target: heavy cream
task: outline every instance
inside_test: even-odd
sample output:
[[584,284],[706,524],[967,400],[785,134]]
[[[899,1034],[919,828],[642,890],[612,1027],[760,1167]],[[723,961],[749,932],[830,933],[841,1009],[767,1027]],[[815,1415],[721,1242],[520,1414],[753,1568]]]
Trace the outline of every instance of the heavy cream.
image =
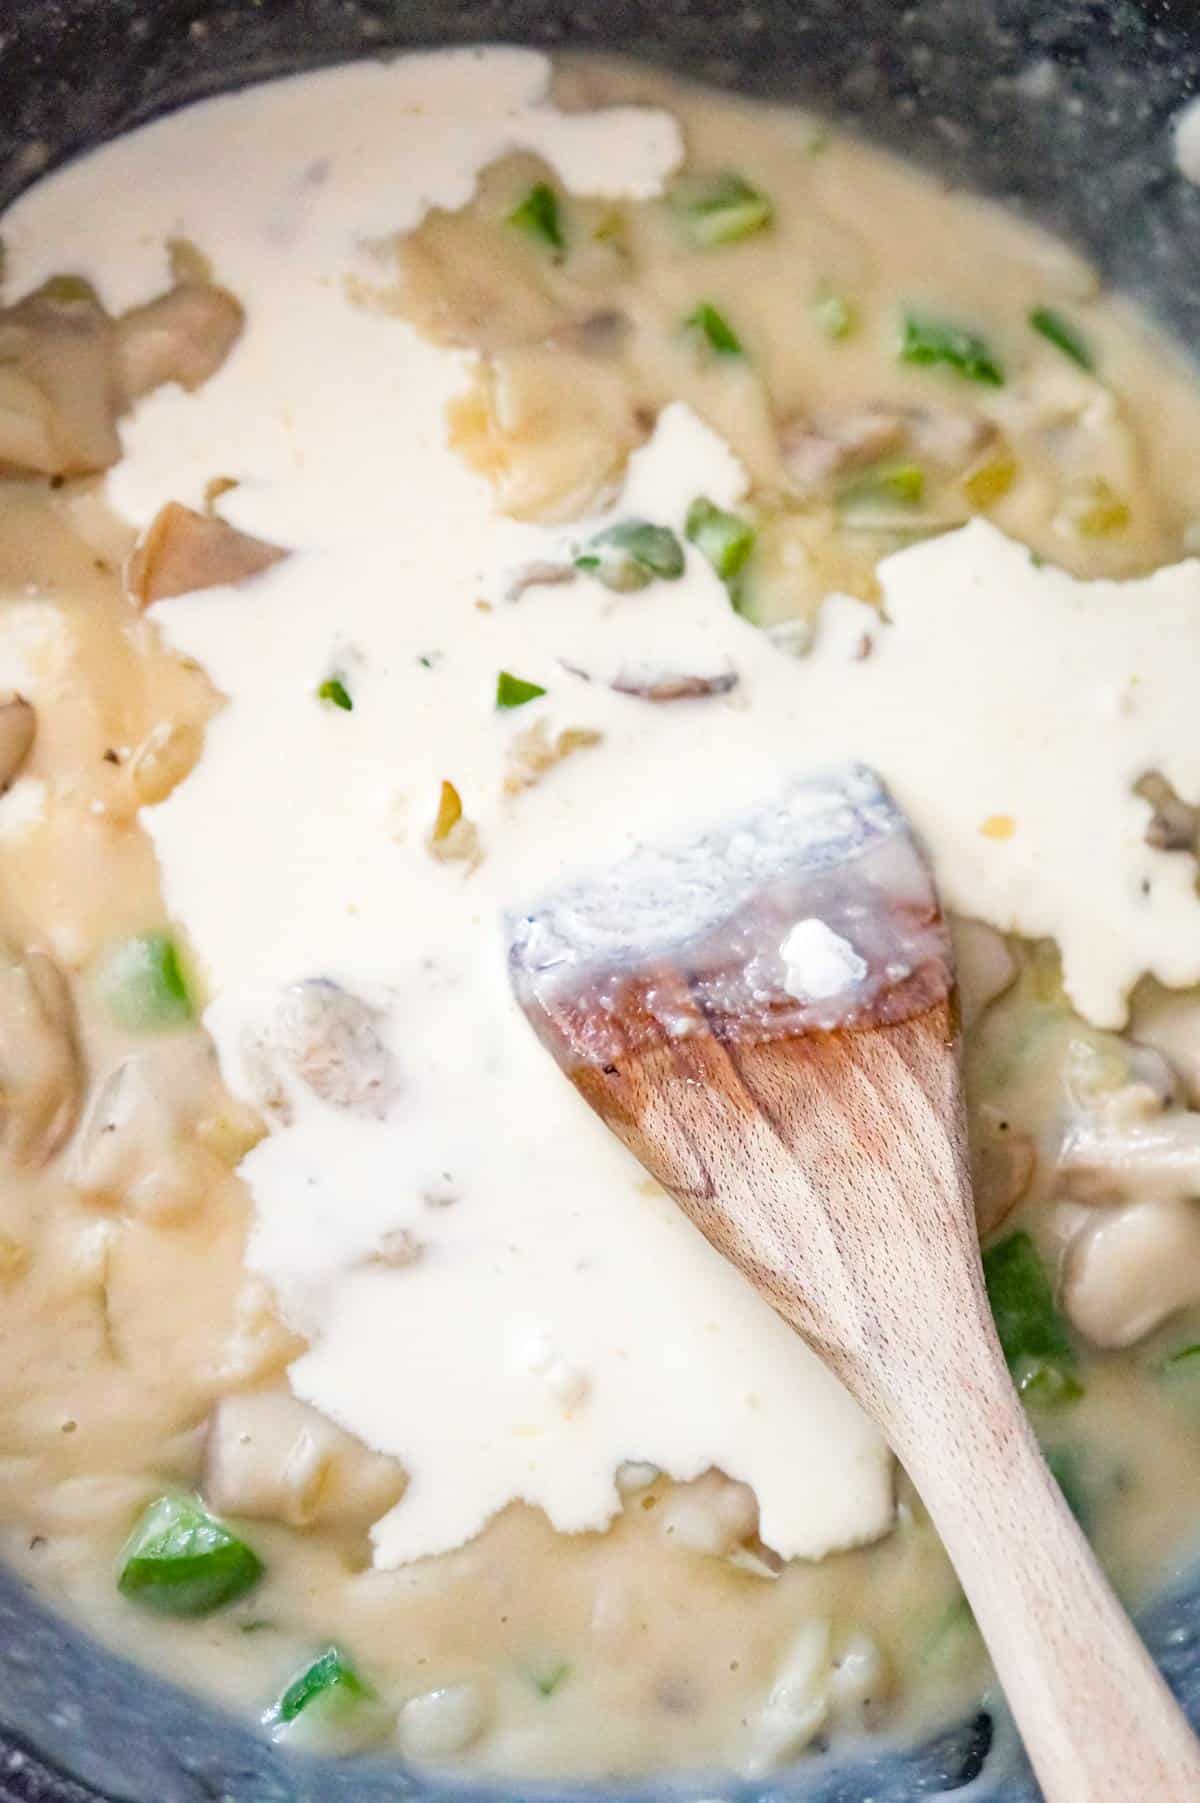
[[[737,507],[747,481],[726,447],[683,406],[666,409],[609,515],[568,528],[506,522],[445,444],[444,405],[466,382],[466,360],[431,348],[398,320],[351,305],[345,277],[374,270],[365,243],[469,196],[477,169],[509,147],[534,147],[579,192],[652,194],[681,154],[670,120],[643,110],[563,117],[544,101],[546,64],[525,53],[489,50],[328,72],[195,109],[120,142],[41,187],[11,215],[12,279],[24,286],[67,264],[89,275],[114,307],[142,299],[160,283],[163,240],[185,233],[207,250],[248,311],[245,337],[221,374],[196,395],[160,392],[130,421],[111,496],[140,525],[167,499],[197,503],[212,476],[236,476],[228,517],[294,553],[250,587],[186,597],[157,609],[172,644],[204,665],[226,698],[194,775],[148,819],[172,908],[195,948],[214,996],[208,1017],[229,1082],[253,1098],[291,986],[318,978],[361,999],[390,1077],[380,1108],[349,1107],[284,1074],[290,1110],[242,1167],[257,1208],[249,1255],[311,1347],[291,1372],[296,1391],[410,1470],[408,1493],[375,1530],[376,1560],[387,1566],[462,1543],[514,1497],[539,1505],[562,1530],[603,1527],[617,1507],[616,1468],[636,1458],[687,1478],[714,1464],[755,1487],[764,1539],[785,1555],[813,1556],[881,1532],[890,1514],[889,1462],[877,1436],[816,1361],[705,1244],[590,1115],[533,1040],[507,990],[503,915],[531,895],[762,802],[785,772],[856,758],[880,770],[926,840],[947,905],[1014,930],[1060,938],[1072,995],[1098,1021],[1115,1022],[1141,969],[1178,983],[1200,977],[1193,861],[1144,844],[1149,809],[1131,786],[1149,768],[1200,800],[1200,762],[1177,674],[1200,637],[1200,570],[1189,564],[1138,584],[1077,584],[981,524],[891,558],[882,568],[887,624],[857,601],[830,599],[809,656],[792,660],[736,615],[710,566],[690,549],[684,578],[618,597],[587,576],[513,590],[515,571],[562,562],[598,526],[634,513],[679,530],[696,496]],[[624,667],[675,674],[730,672],[734,685],[704,700],[655,703],[609,686]],[[435,857],[428,839],[444,781],[460,794],[476,857]],[[511,712],[493,706],[501,670],[547,691]],[[322,704],[316,691],[335,673],[353,698],[351,712]],[[812,990],[813,947],[796,968]]]

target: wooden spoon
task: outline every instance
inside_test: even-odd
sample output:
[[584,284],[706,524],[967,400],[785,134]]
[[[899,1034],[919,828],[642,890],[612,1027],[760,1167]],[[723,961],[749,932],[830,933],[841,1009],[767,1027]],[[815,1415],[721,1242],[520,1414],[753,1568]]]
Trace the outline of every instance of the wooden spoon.
[[1042,1457],[998,1344],[984,1288],[965,1149],[951,952],[931,879],[902,817],[870,772],[852,767],[795,783],[770,809],[670,850],[642,853],[594,881],[550,898],[511,923],[513,988],[536,1031],[583,1096],[707,1237],[805,1338],[876,1421],[924,1497],[975,1614],[1048,1803],[1200,1803],[1200,1746],[1106,1581]]

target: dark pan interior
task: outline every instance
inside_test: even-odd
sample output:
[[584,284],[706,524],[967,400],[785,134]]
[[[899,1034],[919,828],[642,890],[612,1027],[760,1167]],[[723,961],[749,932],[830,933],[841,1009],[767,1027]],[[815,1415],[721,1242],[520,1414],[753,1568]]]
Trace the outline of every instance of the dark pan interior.
[[[1178,176],[1170,157],[1169,119],[1200,82],[1200,7],[1186,0],[814,0],[353,0],[0,0],[0,205],[61,158],[189,99],[300,67],[412,45],[497,40],[622,50],[755,93],[803,99],[957,179],[1008,199],[1085,248],[1115,283],[1140,298],[1189,348],[1200,345],[1200,190]],[[921,1748],[835,1764],[820,1760],[764,1786],[713,1778],[616,1786],[437,1783],[374,1761],[338,1767],[284,1760],[251,1731],[107,1654],[34,1603],[22,1585],[0,1570],[0,1803],[385,1803],[686,1803],[899,1803],[958,1794],[974,1803],[1031,1803],[1035,1796],[1001,1718],[985,1711]],[[1200,1724],[1200,1571],[1150,1610],[1142,1625],[1169,1678]]]

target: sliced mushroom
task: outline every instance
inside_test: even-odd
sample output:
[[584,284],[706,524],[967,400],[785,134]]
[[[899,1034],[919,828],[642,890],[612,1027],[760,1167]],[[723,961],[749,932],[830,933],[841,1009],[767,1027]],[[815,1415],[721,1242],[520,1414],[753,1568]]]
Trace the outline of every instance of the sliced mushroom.
[[1168,991],[1149,985],[1139,992],[1135,1000],[1130,1031],[1135,1041],[1156,1051],[1168,1060],[1180,1079],[1187,1099],[1194,1107],[1200,1107],[1200,995],[1195,991]]
[[899,413],[882,410],[871,410],[837,418],[822,415],[811,419],[796,417],[784,423],[780,433],[780,453],[792,489],[803,496],[814,494],[837,477],[868,466],[900,448],[904,440],[905,422]]
[[256,576],[285,558],[289,552],[235,529],[221,518],[196,512],[175,502],[163,507],[139,539],[126,570],[126,591],[139,606],[145,607],[166,598],[218,586],[237,584]]
[[832,1671],[829,1622],[812,1619],[800,1628],[778,1670],[764,1707],[749,1722],[750,1742],[743,1769],[750,1778],[766,1777],[794,1760],[823,1728],[829,1716]]
[[1156,1118],[1114,1126],[1088,1118],[1069,1131],[1059,1155],[1059,1167],[1067,1193],[1073,1198],[1095,1204],[1111,1204],[1135,1195],[1147,1201],[1170,1202],[1200,1197],[1200,1112],[1183,1111],[1159,1114]]
[[0,465],[13,469],[50,474],[58,473],[61,459],[55,440],[55,425],[53,411],[49,399],[33,380],[19,370],[0,362]]
[[154,805],[164,800],[195,766],[203,747],[203,736],[200,727],[185,721],[161,721],[156,724],[136,748],[126,765],[126,779],[133,802],[137,807]]
[[223,1398],[213,1410],[207,1436],[203,1483],[206,1500],[219,1512],[280,1521],[295,1528],[324,1523],[365,1528],[385,1514],[401,1498],[407,1478],[396,1461],[375,1453],[282,1387]]
[[240,304],[225,289],[191,280],[122,315],[116,325],[116,354],[126,406],[170,381],[190,392],[202,385],[222,366],[243,330],[244,314]]
[[610,685],[616,692],[655,702],[666,702],[715,696],[726,694],[736,687],[740,679],[736,671],[729,669],[706,676],[677,673],[654,673],[638,670],[621,670]]
[[1095,1346],[1115,1349],[1129,1346],[1148,1335],[1179,1309],[1200,1301],[1200,1209],[1193,1204],[1167,1201],[1144,1201],[1096,1219],[1071,1241],[1064,1260],[1061,1290],[1062,1305],[1073,1326]]
[[1182,800],[1166,779],[1157,773],[1151,773],[1138,780],[1134,793],[1151,804],[1153,812],[1145,830],[1145,842],[1154,849],[1166,851],[1183,851],[1195,853],[1200,847],[1200,811]]
[[755,1492],[746,1484],[732,1480],[717,1470],[710,1470],[690,1484],[676,1486],[657,1512],[656,1518],[661,1534],[674,1545],[715,1557],[727,1557],[740,1545],[752,1539],[758,1532],[759,1510]]
[[17,693],[0,702],[0,796],[7,791],[20,773],[32,748],[36,731],[36,714],[32,704]]
[[[44,398],[44,411],[25,390],[26,408],[15,407],[17,431],[0,449],[4,460],[48,474],[78,475],[105,470],[121,456],[116,423],[124,404],[116,356],[115,327],[90,285],[80,278],[67,276],[53,278],[12,307],[0,311],[0,364]],[[9,404],[17,402],[17,387],[9,383]],[[27,422],[41,420],[42,429]]]
[[45,954],[34,950],[19,959],[8,955],[0,961],[0,1141],[14,1163],[40,1167],[58,1152],[72,1133],[78,1114],[84,1081],[71,988],[55,963]]
[[201,1204],[210,1180],[213,1156],[196,1140],[195,1126],[205,1109],[216,1078],[211,1049],[201,1040],[190,1038],[135,1054],[109,1072],[96,1091],[71,1154],[69,1176],[88,1199],[145,1218],[164,1221],[181,1219]]
[[578,572],[573,564],[543,560],[534,560],[518,567],[513,573],[505,592],[505,600],[516,602],[531,587],[565,584],[576,580]]
[[632,322],[627,314],[615,308],[602,308],[593,311],[576,320],[555,329],[548,335],[547,342],[557,347],[580,352],[590,356],[614,356],[626,347],[632,332]]
[[1029,1191],[1036,1169],[1036,1146],[1031,1136],[1016,1130],[993,1106],[986,1105],[976,1110],[971,1122],[970,1159],[976,1214],[980,1234],[985,1240],[995,1234],[1011,1212]]
[[385,1118],[399,1088],[399,1073],[381,1032],[381,1014],[361,997],[329,979],[311,979],[288,987],[282,994],[264,1031],[251,1044],[251,1077],[273,1072],[277,1080],[260,1098],[265,1111],[280,1116],[280,1083],[285,1099],[292,1081],[297,1080],[311,1093],[332,1106],[377,1119]]
[[229,294],[199,280],[186,280],[164,295],[114,322],[87,281],[70,275],[54,277],[10,308],[0,309],[0,464],[47,475],[70,476],[93,474],[109,468],[121,455],[117,420],[141,396],[164,381],[175,380],[192,389],[208,378],[224,360],[242,325],[241,309]]
[[592,747],[601,742],[602,733],[592,728],[566,728],[553,735],[544,717],[514,736],[508,748],[504,786],[506,793],[516,794],[537,784],[547,772],[576,751]]
[[450,405],[451,443],[470,465],[491,481],[500,510],[514,518],[545,523],[565,522],[601,510],[616,491],[630,453],[644,441],[653,422],[640,414],[626,376],[616,365],[540,345],[500,353],[479,362],[470,388]]
[[891,408],[880,406],[847,415],[820,414],[785,422],[780,435],[780,450],[792,489],[804,496],[814,494],[838,479],[903,451],[945,473],[964,471],[997,436],[994,423],[978,416],[923,408]]

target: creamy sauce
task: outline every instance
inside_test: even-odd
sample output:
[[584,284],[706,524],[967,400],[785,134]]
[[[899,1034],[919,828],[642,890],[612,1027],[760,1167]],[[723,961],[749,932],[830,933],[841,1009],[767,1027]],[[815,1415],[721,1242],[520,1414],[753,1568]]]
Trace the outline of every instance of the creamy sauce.
[[[1186,813],[1200,780],[1179,671],[1200,640],[1200,565],[1177,562],[1196,499],[1195,391],[1065,250],[854,145],[819,149],[811,120],[691,96],[658,77],[568,68],[552,105],[542,58],[488,50],[331,71],[206,104],[112,145],[31,192],[5,224],[16,291],[66,267],[85,272],[114,311],[158,292],[166,239],[195,239],[247,311],[243,337],[196,393],[164,387],[132,411],[107,496],[136,529],[225,476],[224,517],[291,554],[252,580],[128,613],[113,573],[130,539],[87,488],[3,497],[9,532],[0,675],[39,707],[39,753],[0,803],[6,931],[77,973],[94,1095],[64,1162],[13,1187],[11,1221],[21,1361],[4,1370],[13,1421],[0,1478],[11,1553],[118,1640],[258,1711],[321,1639],[345,1637],[390,1701],[404,1752],[522,1771],[635,1771],[712,1759],[757,1775],[787,1762],[818,1734],[874,1726],[898,1672],[946,1705],[980,1676],[970,1627],[941,1632],[955,1593],[942,1555],[905,1486],[892,1534],[893,1475],[879,1439],[832,1381],[597,1125],[536,1044],[508,991],[506,923],[545,893],[732,819],[841,757],[875,765],[919,828],[948,906],[1001,930],[1061,943],[1064,978],[980,928],[978,1010],[968,1070],[984,1232],[1026,1223],[1062,1276],[1063,1306],[1098,1346],[1126,1344],[1091,1206],[1151,1193],[1185,1222],[1194,1115],[1112,1034],[1143,971],[1173,985],[1200,979],[1193,853],[1148,838],[1157,808],[1132,790],[1155,771]],[[109,1565],[137,1507],[167,1481],[201,1485],[269,1557],[262,1591],[191,1636],[116,1601]],[[196,768],[143,815],[232,1099],[222,1094],[195,1029],[147,1043],[112,1030],[99,977],[112,944],[163,919],[127,776],[158,733],[207,724]],[[1114,1492],[1101,1536],[1106,1556],[1140,1580],[1184,1534],[1198,1472],[1149,1369],[1088,1360],[1084,1428],[1158,1483]],[[737,164],[776,197],[773,233],[696,263],[660,195],[686,141],[705,165]],[[982,322],[1011,372],[994,392],[894,362],[897,292]],[[835,1006],[863,978],[869,945],[797,908],[770,941],[771,971],[800,1003]],[[573,560],[596,534],[635,515],[676,533],[683,573],[619,594]],[[557,264],[505,223],[511,201],[548,170],[594,239]],[[698,496],[759,526],[744,610],[686,531]],[[1122,1206],[1139,1334],[1200,1295],[1200,1268],[1169,1294]],[[1017,327],[1046,296],[1084,312],[1103,380]],[[706,298],[736,319],[752,355],[726,365],[679,325]],[[886,460],[921,458],[926,492],[914,514],[911,471],[863,501],[857,432]],[[866,314],[844,344],[814,319],[831,283]],[[807,620],[789,649],[747,617]],[[629,316],[623,350],[579,350],[613,329],[606,312]],[[539,691],[497,708],[500,672]]]

